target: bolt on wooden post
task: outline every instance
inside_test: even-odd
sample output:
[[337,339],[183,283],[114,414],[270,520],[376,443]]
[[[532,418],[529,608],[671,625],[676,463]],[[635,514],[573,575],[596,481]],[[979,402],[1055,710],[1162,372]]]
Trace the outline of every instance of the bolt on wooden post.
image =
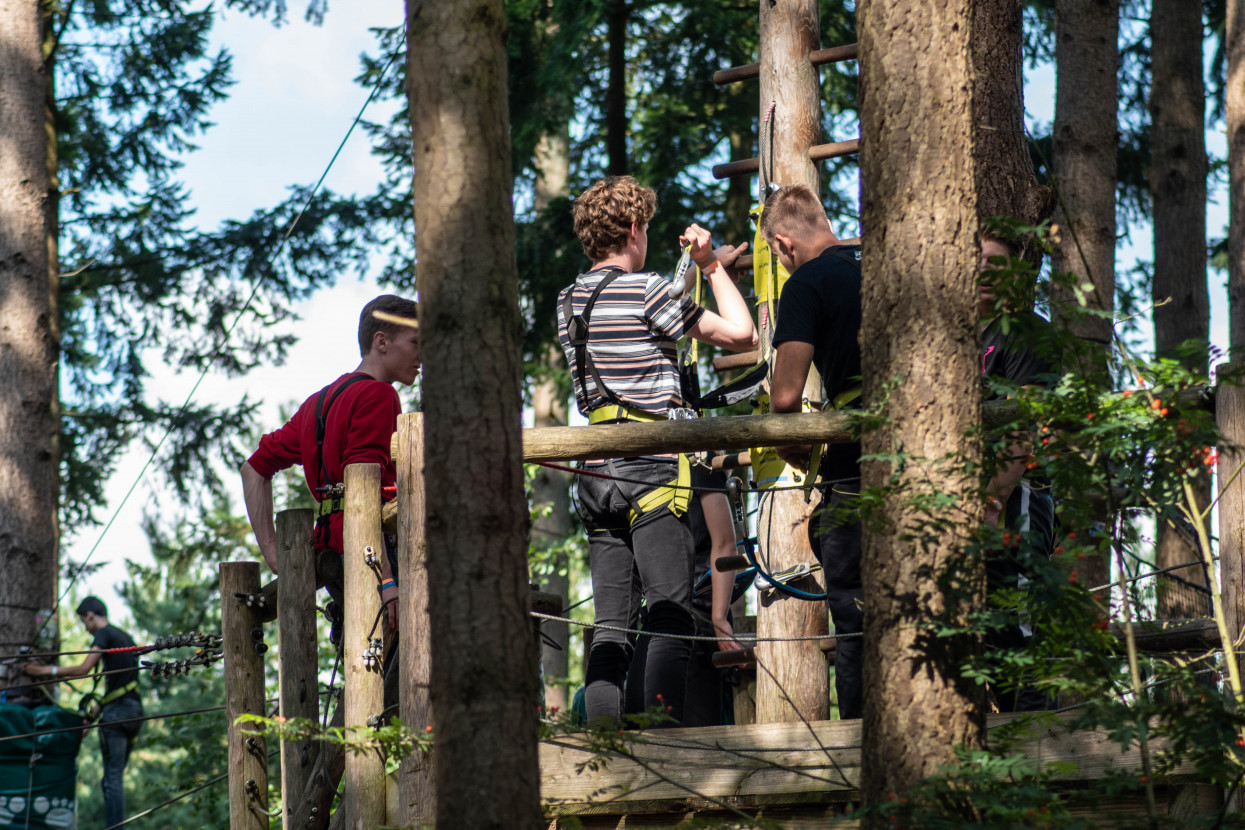
[[[278,583],[279,703],[281,716],[287,719],[300,718],[318,722],[318,659],[315,563],[312,542],[314,514],[311,509],[284,510],[276,515],[279,578]],[[311,776],[319,750],[318,742],[305,738],[301,740],[282,740],[281,745],[281,779],[282,809],[286,826],[292,826],[292,814]]]
[[[809,157],[809,148],[818,140],[820,105],[817,72],[808,55],[820,47],[817,0],[793,0],[779,4],[760,0],[760,109],[762,118],[774,103],[772,141],[766,151],[773,157],[759,160],[763,168],[782,186],[803,184],[818,192],[819,172]],[[758,664],[766,667],[757,674],[756,717],[758,723],[827,719],[829,715],[827,662],[816,641],[760,643],[757,648]],[[797,563],[815,561],[806,535],[812,509],[799,491],[775,491],[765,495],[758,525],[759,540],[771,571],[780,571]],[[758,609],[757,626],[758,637],[787,637],[825,633],[828,629],[826,604],[792,598],[776,593]],[[810,373],[805,395],[820,400],[822,386],[815,370]],[[761,337],[772,341],[774,320],[763,320]],[[820,590],[809,578],[800,587]]]
[[[399,691],[401,719],[410,729],[421,730],[432,723],[430,695],[431,675],[429,633],[428,581],[425,536],[424,438],[422,413],[414,413],[399,417],[396,450],[398,519],[397,534],[399,565],[402,580],[399,586],[400,667],[402,680]],[[400,801],[403,813],[400,819],[403,825],[430,825],[436,818],[434,767],[431,755],[415,752],[403,759],[399,772]]]
[[[258,562],[227,562],[220,565],[223,649],[228,727],[228,768],[230,819],[230,830],[267,830],[270,821],[267,813],[268,785],[267,750],[265,737],[242,734],[258,730],[255,724],[237,724],[237,719],[243,714],[264,715],[264,671],[261,651],[262,631],[253,608],[245,598],[260,594]],[[261,639],[254,638],[254,631],[260,631]]]
[[[366,727],[382,714],[384,708],[381,666],[381,636],[379,578],[382,557],[386,556],[381,526],[381,467],[376,464],[351,464],[346,467],[344,476],[345,494],[343,525],[344,622],[342,650],[342,674],[345,686],[345,722],[347,727]],[[379,752],[346,752],[344,803],[346,830],[369,830],[386,823],[386,795],[384,761]]]

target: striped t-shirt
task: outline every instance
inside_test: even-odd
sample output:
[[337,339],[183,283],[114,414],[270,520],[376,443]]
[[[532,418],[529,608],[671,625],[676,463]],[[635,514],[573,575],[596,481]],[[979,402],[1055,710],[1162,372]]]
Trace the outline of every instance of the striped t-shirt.
[[[676,300],[668,296],[669,281],[654,273],[627,273],[616,277],[599,296],[590,314],[588,351],[605,385],[621,401],[642,411],[664,415],[669,408],[683,405],[677,362],[676,342],[698,323],[705,310],[686,295]],[[599,391],[593,378],[585,369],[587,399],[583,396],[574,348],[570,345],[563,305],[567,292],[572,290],[572,308],[575,315],[581,314],[595,287],[610,272],[599,270],[580,275],[573,284],[562,291],[558,297],[559,341],[571,367],[578,408],[583,415],[608,402]]]

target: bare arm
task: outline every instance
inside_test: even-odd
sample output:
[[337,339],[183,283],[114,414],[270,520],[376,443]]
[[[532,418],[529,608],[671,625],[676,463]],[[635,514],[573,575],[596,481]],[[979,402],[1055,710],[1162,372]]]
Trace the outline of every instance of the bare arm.
[[[724,493],[707,493],[699,497],[705,522],[709,530],[712,542],[710,557],[712,600],[711,616],[716,636],[733,637],[734,633],[728,617],[735,576],[733,571],[720,572],[715,566],[720,558],[735,554],[736,542],[728,499]],[[733,650],[743,648],[737,641],[720,641],[719,650]]]
[[[751,312],[725,267],[715,254],[709,232],[694,224],[686,230],[682,239],[692,245],[691,256],[710,283],[718,308],[718,312],[706,311],[688,333],[697,340],[733,351],[744,351],[754,348],[759,341]],[[744,246],[732,250],[732,263]]]
[[[780,343],[775,349],[770,395],[770,408],[772,413],[793,413],[801,411],[805,384],[812,364],[814,349],[812,344],[794,340]],[[795,445],[776,448],[778,455],[790,465],[803,469],[807,469],[811,447],[807,445]]]
[[23,671],[27,674],[34,676],[48,676],[77,677],[84,676],[91,673],[103,655],[103,651],[97,646],[93,646],[80,664],[69,666],[56,666],[33,662],[29,662],[23,665]]
[[274,575],[278,573],[278,557],[276,533],[274,519],[273,494],[271,480],[263,477],[248,462],[243,463],[240,469],[243,485],[244,499],[249,520],[262,555]]
[[1005,457],[1010,460],[999,466],[994,475],[987,484],[987,496],[996,501],[987,502],[986,521],[989,525],[998,526],[1008,500],[1026,470],[1026,460],[1030,453],[1029,449],[1025,444],[1017,443],[1007,448]]

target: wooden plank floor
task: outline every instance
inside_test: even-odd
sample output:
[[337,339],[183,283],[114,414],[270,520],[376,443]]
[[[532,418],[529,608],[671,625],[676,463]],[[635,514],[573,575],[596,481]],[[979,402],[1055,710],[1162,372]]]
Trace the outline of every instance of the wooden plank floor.
[[[791,828],[825,827],[835,818],[841,821],[847,804],[859,798],[861,721],[828,721],[809,724],[773,724],[630,732],[626,750],[632,758],[593,754],[579,735],[561,736],[541,744],[542,803],[553,828],[561,816],[575,816],[586,827],[673,827],[690,815],[729,818],[722,804],[778,819]],[[1040,761],[1072,761],[1076,770],[1057,776],[1070,787],[1112,772],[1131,772],[1141,768],[1137,749],[1122,750],[1102,731],[1070,731],[1066,725],[1070,717],[1051,717],[1046,724],[1031,724],[1012,749]],[[1196,810],[1211,797],[1200,789],[1190,790],[1183,781],[1163,797]],[[1141,800],[1124,798],[1099,803],[1096,813],[1121,819],[1141,809]],[[997,715],[988,720],[991,728],[1016,719],[1016,715]],[[1187,768],[1172,774],[1191,773]]]

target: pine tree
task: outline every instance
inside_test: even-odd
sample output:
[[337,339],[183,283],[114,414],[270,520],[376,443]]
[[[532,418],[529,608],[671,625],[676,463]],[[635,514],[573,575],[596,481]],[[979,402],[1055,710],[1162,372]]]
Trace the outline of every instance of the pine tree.
[[[50,85],[50,69],[44,53],[48,21],[39,2],[7,3],[0,11],[0,117],[5,143],[0,156],[0,327],[0,375],[6,382],[0,401],[0,562],[7,575],[0,589],[0,624],[8,641],[33,643],[53,603],[57,555],[56,498],[58,483],[57,435],[55,417],[57,372],[55,307],[48,287],[55,281],[56,263],[50,258],[53,194],[48,168],[48,145],[45,130],[45,107]],[[17,683],[23,675],[6,672],[5,685]]]
[[[879,408],[883,423],[867,428],[863,437],[864,461],[862,491],[884,489],[884,502],[865,533],[862,569],[865,604],[864,733],[862,784],[865,806],[879,805],[954,760],[954,746],[979,747],[983,741],[979,692],[960,678],[961,666],[974,644],[965,638],[936,638],[928,635],[936,618],[958,619],[981,594],[981,569],[962,564],[957,593],[948,591],[949,576],[963,555],[974,519],[981,520],[977,481],[967,470],[981,461],[980,444],[969,435],[981,418],[975,247],[977,222],[970,34],[972,3],[962,0],[916,6],[894,0],[868,0],[859,4],[864,248],[861,344],[865,402]],[[889,826],[883,815],[866,818],[865,827]]]

